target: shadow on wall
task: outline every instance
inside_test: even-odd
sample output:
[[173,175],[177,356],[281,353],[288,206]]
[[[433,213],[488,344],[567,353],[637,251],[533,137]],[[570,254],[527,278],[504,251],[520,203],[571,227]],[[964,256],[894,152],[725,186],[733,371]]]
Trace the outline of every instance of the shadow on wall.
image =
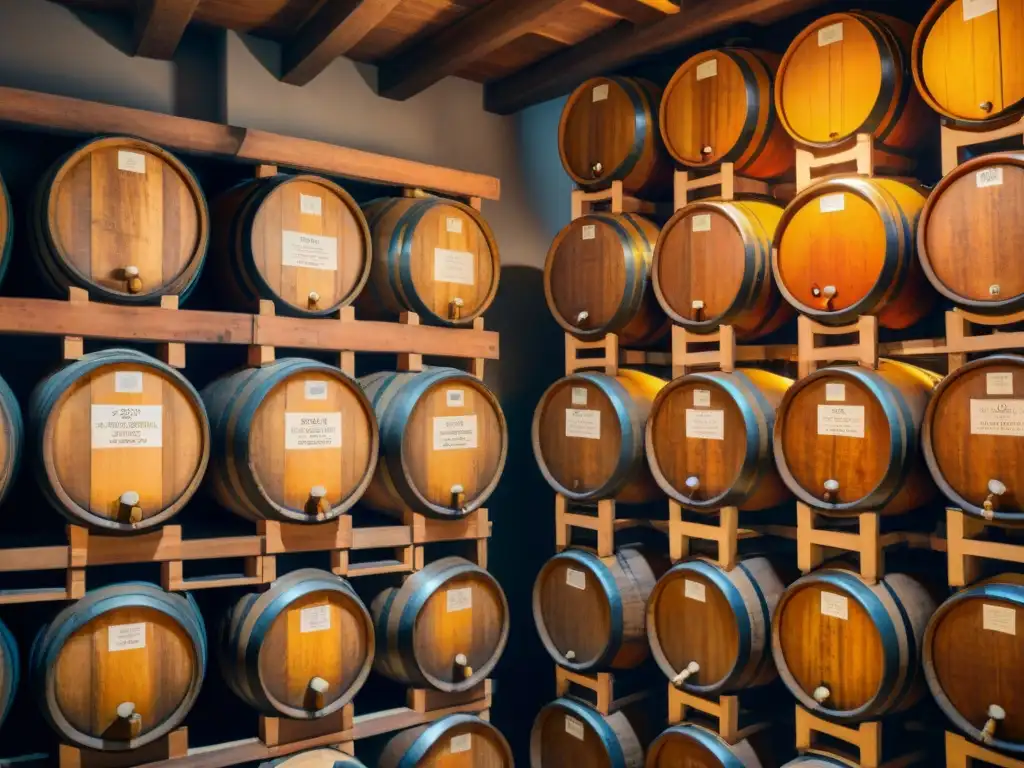
[[548,241],[552,240],[559,231],[570,221],[572,182],[563,169],[558,150],[558,122],[567,97],[561,97],[526,109],[516,115],[516,131],[518,156],[520,163],[519,171],[531,211],[541,225]]

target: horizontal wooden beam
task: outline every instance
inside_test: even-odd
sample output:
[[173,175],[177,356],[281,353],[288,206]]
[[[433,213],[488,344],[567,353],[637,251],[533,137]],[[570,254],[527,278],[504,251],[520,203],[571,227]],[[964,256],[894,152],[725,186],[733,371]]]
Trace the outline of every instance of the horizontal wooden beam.
[[679,4],[671,0],[588,0],[593,4],[618,16],[631,23],[643,25],[659,21],[668,15],[673,15],[679,12]]
[[199,0],[138,0],[138,7],[135,18],[134,43],[135,55],[159,59],[171,59],[181,39],[199,4]]

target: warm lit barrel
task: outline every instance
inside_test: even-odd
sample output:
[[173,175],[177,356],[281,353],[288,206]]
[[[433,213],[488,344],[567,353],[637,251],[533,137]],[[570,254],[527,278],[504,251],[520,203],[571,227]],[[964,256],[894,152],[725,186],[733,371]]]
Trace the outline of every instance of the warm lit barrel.
[[560,698],[546,705],[535,718],[530,739],[530,768],[564,768],[568,766],[604,766],[608,768],[638,768],[642,767],[649,725],[638,711],[629,709],[617,711],[605,716],[575,698]]
[[647,751],[645,768],[754,768],[775,765],[768,733],[762,731],[739,741],[735,744],[730,744],[712,730],[692,723],[682,723],[666,729],[652,742]]
[[416,312],[424,323],[456,326],[469,324],[485,312],[496,296],[500,273],[500,259],[497,241],[483,216],[469,205],[446,198],[424,196],[380,199],[363,206],[371,231],[372,263],[370,280],[357,305],[362,318],[391,318],[403,312]]
[[653,285],[658,302],[672,320],[694,333],[711,332],[723,324],[732,325],[739,339],[755,338],[775,331],[793,316],[792,308],[783,300],[771,271],[772,243],[783,208],[766,198],[740,201],[697,201],[676,212],[663,228],[654,252]]
[[755,179],[772,179],[782,176],[793,167],[795,157],[791,141],[777,117],[773,91],[779,56],[765,51],[728,47],[697,54],[682,64],[666,86],[660,109],[660,129],[667,149],[676,160],[687,167],[702,168],[732,161],[738,174]]
[[594,372],[578,373],[558,380],[545,392],[535,412],[532,431],[534,453],[543,475],[556,491],[571,500],[584,501],[612,498],[628,503],[648,501],[658,497],[660,492],[652,477],[644,455],[644,431],[651,405],[658,392],[666,384],[663,380],[638,371],[620,370],[616,377]]
[[338,750],[329,748],[320,748],[294,754],[271,761],[261,763],[259,768],[365,768],[364,763]]
[[2,726],[5,718],[10,713],[18,686],[20,671],[20,659],[17,645],[13,637],[4,624],[0,621],[0,726]]
[[462,558],[448,557],[429,564],[406,579],[401,587],[386,589],[371,604],[377,639],[377,652],[374,667],[377,672],[403,684],[450,692],[468,690],[486,679],[501,657],[508,639],[509,625],[508,603],[498,582],[484,569]]
[[45,719],[63,741],[85,748],[108,751],[130,750],[156,740],[179,726],[193,705],[204,679],[207,661],[207,643],[203,619],[191,596],[166,592],[152,584],[131,582],[93,590],[61,611],[50,624],[42,628],[32,647],[28,673]]
[[24,425],[20,405],[11,389],[4,380],[0,377],[0,502],[4,499],[14,482],[21,464],[21,454],[25,447]]
[[41,382],[33,392],[27,412],[29,430],[33,439],[33,463],[37,478],[49,502],[73,523],[113,532],[132,532],[156,526],[176,515],[198,489],[210,456],[210,427],[201,397],[183,375],[158,360],[131,349],[111,349],[88,354],[60,369]]
[[776,409],[793,380],[766,371],[743,369],[733,373],[707,372],[692,373],[674,380],[662,389],[652,405],[646,428],[646,452],[653,477],[664,492],[683,505],[696,510],[717,510],[723,506],[735,506],[745,511],[772,508],[791,496],[777,473],[771,445]]
[[942,377],[921,368],[883,359],[876,371],[854,365],[824,368],[800,380],[787,391],[777,412],[774,433],[774,452],[781,477],[798,499],[829,514],[847,515],[870,509],[893,515],[920,507],[934,497],[935,489],[921,456],[919,440],[924,412],[932,392]]
[[218,646],[219,661],[224,678],[235,694],[253,708],[267,715],[297,719],[316,719],[337,711],[351,700],[362,686],[370,672],[374,656],[374,628],[369,612],[347,581],[329,572],[307,568],[291,572],[275,581],[266,591],[245,595],[232,607],[222,623]]
[[0,281],[2,281],[10,262],[11,249],[13,244],[14,214],[10,197],[2,178],[0,176]]
[[585,549],[568,549],[554,556],[543,566],[534,584],[533,597],[534,622],[545,648],[557,663],[572,670],[583,672],[635,668],[648,658],[649,648],[645,632],[644,613],[648,597],[667,565],[663,558],[638,546],[624,546],[608,557],[600,557]]
[[155,304],[163,294],[186,298],[198,278],[207,250],[210,234],[209,213],[203,192],[191,171],[171,153],[151,143],[134,138],[106,137],[92,140],[62,158],[39,182],[35,198],[30,237],[41,276],[51,291],[64,298],[69,287],[82,287],[95,299],[119,303]]
[[548,252],[544,273],[545,293],[548,305],[556,321],[568,332],[581,339],[598,340],[608,333],[617,333],[622,345],[646,346],[662,338],[669,329],[669,323],[654,296],[651,280],[654,247],[658,237],[658,225],[636,214],[597,212],[576,218],[558,234]]
[[372,407],[356,382],[337,368],[312,360],[300,358],[284,358],[259,368],[245,368],[211,383],[202,393],[211,421],[213,448],[208,485],[219,504],[250,520],[274,519],[289,522],[318,522],[344,514],[360,497],[371,481],[378,455],[379,435]]
[[906,709],[922,697],[924,688],[920,666],[920,651],[927,621],[936,608],[936,601],[922,583],[907,574],[890,573],[874,584],[867,583],[852,571],[827,567],[807,574],[788,587],[776,607],[772,630],[772,651],[781,679],[803,707],[818,715],[846,722],[861,722]]
[[513,768],[514,762],[511,748],[503,735],[489,722],[471,714],[453,714],[431,723],[402,731],[391,739],[378,759],[378,768],[436,768],[462,766],[469,768]]

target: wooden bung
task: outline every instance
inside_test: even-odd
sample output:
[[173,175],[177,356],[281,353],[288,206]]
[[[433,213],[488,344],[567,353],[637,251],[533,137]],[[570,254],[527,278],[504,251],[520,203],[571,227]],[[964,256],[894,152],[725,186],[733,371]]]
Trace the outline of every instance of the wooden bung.
[[767,733],[763,731],[731,745],[712,730],[692,723],[683,723],[668,728],[653,741],[647,751],[645,768],[675,768],[679,766],[699,766],[703,768],[759,768],[773,764],[774,750]]
[[541,709],[534,722],[530,738],[530,768],[564,768],[568,766],[609,766],[613,768],[630,768],[642,766],[650,725],[642,709],[634,707],[603,715],[575,698],[556,699]]
[[5,718],[11,712],[14,699],[18,687],[20,672],[20,660],[18,648],[14,638],[4,624],[0,621],[0,727],[2,727]]
[[320,748],[297,753],[259,764],[259,768],[367,768],[362,762],[338,750],[330,748]]
[[490,723],[474,715],[468,714],[452,714],[431,723],[401,731],[388,742],[378,760],[378,768],[440,768],[444,766],[468,766],[484,768],[513,768],[514,762],[511,748],[504,736]]

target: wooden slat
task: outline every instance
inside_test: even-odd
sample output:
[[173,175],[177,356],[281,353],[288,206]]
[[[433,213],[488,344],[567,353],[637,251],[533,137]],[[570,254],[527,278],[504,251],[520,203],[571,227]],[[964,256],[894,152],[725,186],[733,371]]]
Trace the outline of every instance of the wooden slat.
[[199,4],[199,0],[139,0],[135,20],[134,42],[135,46],[135,55],[158,59],[171,59],[181,39]]
[[59,570],[67,568],[70,562],[69,546],[64,545],[58,546],[16,548],[10,549],[0,549],[0,572],[14,572],[40,570]]
[[647,24],[661,20],[666,16],[678,13],[680,9],[678,3],[667,0],[588,0],[592,4],[609,11],[622,18],[635,24]]
[[[353,550],[361,550],[407,546],[412,544],[412,532],[408,526],[383,526],[381,527],[355,528],[352,532],[352,542],[351,546]],[[358,567],[357,563],[351,567]]]

